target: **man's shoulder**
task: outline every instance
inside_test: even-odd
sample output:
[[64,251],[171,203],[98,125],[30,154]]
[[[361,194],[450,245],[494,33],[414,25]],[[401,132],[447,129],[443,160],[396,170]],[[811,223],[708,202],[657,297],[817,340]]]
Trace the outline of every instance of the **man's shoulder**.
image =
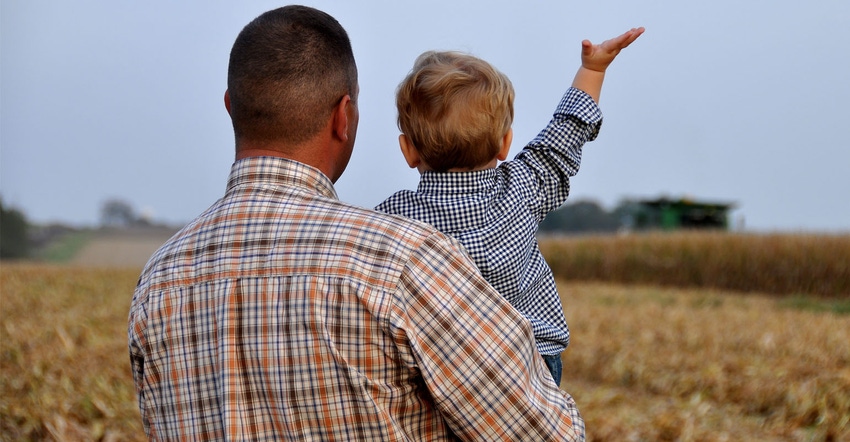
[[262,211],[239,217],[227,216],[221,208],[209,211],[190,223],[161,247],[151,258],[142,274],[142,280],[149,281],[161,278],[191,280],[213,268],[220,269],[238,261],[238,272],[248,272],[254,268],[295,268],[304,260],[309,261],[320,257],[329,262],[334,259],[342,260],[341,269],[356,262],[359,272],[370,274],[380,273],[384,278],[399,270],[419,249],[433,247],[455,248],[453,241],[428,224],[400,216],[389,214],[328,198],[317,198],[308,203],[301,199],[296,210],[285,204],[266,206]]
[[336,212],[341,223],[347,223],[357,230],[361,230],[367,233],[376,232],[387,238],[393,238],[415,247],[427,238],[436,235],[443,235],[434,226],[396,213],[388,210],[384,210],[384,202],[375,209],[371,209],[340,202],[340,210]]

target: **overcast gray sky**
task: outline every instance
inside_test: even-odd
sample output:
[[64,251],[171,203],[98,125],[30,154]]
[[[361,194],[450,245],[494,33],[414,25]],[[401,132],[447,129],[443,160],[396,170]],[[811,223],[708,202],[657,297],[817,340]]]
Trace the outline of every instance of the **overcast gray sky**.
[[[417,173],[407,168],[398,150],[393,91],[422,50],[459,49],[487,59],[511,78],[517,92],[513,155],[544,126],[580,63],[580,40],[599,42],[637,25],[648,31],[610,66],[600,101],[605,120],[599,138],[586,146],[581,172],[573,179],[571,201],[591,199],[610,209],[623,198],[685,197],[738,204],[732,216],[753,231],[850,231],[850,3],[845,0],[766,0],[697,2],[605,0],[589,2],[439,0],[428,1],[303,1],[330,13],[349,31],[359,68],[361,121],[353,159],[336,187],[342,200],[371,208],[396,189],[416,187]],[[150,1],[146,2],[5,0],[0,4],[0,194],[4,203],[24,211],[32,222],[98,223],[101,204],[111,198],[123,199],[155,220],[176,223],[188,221],[222,195],[233,156],[233,135],[223,103],[229,50],[238,31],[256,16],[283,3],[263,1]]]

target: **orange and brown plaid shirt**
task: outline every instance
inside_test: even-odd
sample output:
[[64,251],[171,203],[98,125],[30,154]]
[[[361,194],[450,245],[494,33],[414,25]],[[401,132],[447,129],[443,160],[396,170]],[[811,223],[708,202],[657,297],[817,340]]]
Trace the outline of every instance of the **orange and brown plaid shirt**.
[[129,319],[129,351],[140,409],[147,436],[154,440],[260,440],[387,441],[466,440],[583,440],[584,425],[572,397],[555,386],[536,350],[530,324],[485,282],[458,243],[428,225],[339,202],[330,180],[313,168],[288,160],[264,157],[239,160],[233,166],[225,196],[166,243],[148,262],[134,294]]

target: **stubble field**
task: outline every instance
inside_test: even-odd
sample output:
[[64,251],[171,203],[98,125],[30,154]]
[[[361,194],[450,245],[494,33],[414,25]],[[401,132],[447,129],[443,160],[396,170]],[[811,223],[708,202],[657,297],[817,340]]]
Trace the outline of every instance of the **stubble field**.
[[563,389],[574,395],[586,419],[590,440],[607,441],[677,440],[688,441],[810,441],[850,440],[850,315],[804,309],[774,296],[759,294],[733,294],[702,289],[670,289],[598,284],[561,284],[561,288],[573,340],[564,357]]
[[[800,292],[794,295],[701,287],[677,287],[669,284],[590,282],[562,279],[559,284],[572,334],[572,344],[564,355],[563,389],[574,395],[586,420],[589,441],[669,440],[696,441],[750,440],[803,441],[850,440],[850,317],[846,310],[849,294],[841,292],[813,295]],[[0,264],[0,439],[5,440],[89,440],[122,441],[144,440],[134,395],[126,345],[126,321],[130,300],[140,267],[18,264]],[[850,262],[847,255],[832,258]]]

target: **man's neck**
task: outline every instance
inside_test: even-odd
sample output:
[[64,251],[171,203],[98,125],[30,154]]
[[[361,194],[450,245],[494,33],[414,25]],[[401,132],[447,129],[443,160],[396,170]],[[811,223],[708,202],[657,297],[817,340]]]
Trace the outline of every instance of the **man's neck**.
[[290,159],[290,156],[283,153],[277,150],[269,149],[255,148],[250,149],[243,149],[237,150],[236,155],[236,160],[252,157],[267,156]]

